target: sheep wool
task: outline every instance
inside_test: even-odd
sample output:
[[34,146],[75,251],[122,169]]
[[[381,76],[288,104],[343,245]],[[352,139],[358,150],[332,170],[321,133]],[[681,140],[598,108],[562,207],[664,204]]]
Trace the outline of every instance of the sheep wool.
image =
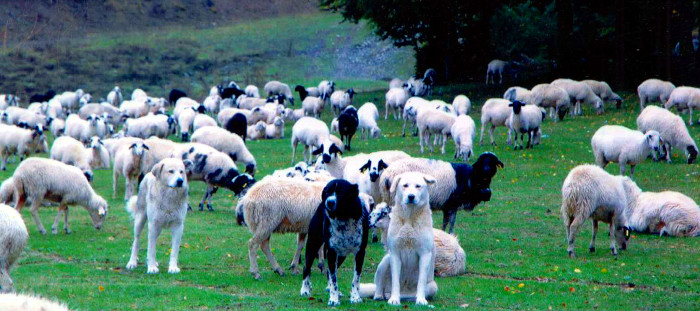
[[[13,208],[4,204],[0,204],[0,243],[3,247],[0,250],[0,292],[10,292],[13,288],[13,283],[10,277],[10,272],[16,263],[21,254],[26,247],[29,235],[24,222],[20,214]],[[0,294],[0,301],[5,302]]]
[[693,237],[700,236],[700,208],[694,200],[680,193],[672,191],[664,191],[662,192],[642,192],[637,196],[632,199],[625,212],[628,223],[631,229],[636,231],[662,235]]
[[36,296],[24,294],[10,293],[0,293],[0,301],[2,301],[2,306],[4,311],[71,311],[65,304]]
[[[486,101],[482,107],[481,112],[481,124],[482,124],[479,144],[483,145],[483,139],[484,131],[487,125],[490,124],[489,134],[491,139],[491,144],[495,146],[496,145],[493,133],[497,126],[506,126],[506,122],[511,113],[512,109],[508,106],[511,102],[505,99],[491,98]],[[510,131],[508,131],[508,141],[510,141]]]
[[681,117],[676,115],[665,109],[655,106],[647,106],[640,114],[637,119],[638,130],[644,132],[651,130],[655,130],[659,132],[663,141],[663,151],[666,155],[666,160],[671,163],[671,147],[683,150],[686,154],[688,164],[692,164],[695,160],[698,154],[698,148]]
[[625,166],[630,164],[630,177],[634,172],[635,166],[645,160],[652,150],[656,152],[660,152],[660,133],[654,130],[650,130],[644,133],[621,126],[609,125],[605,125],[598,129],[591,139],[591,144],[596,161],[596,164],[603,168],[610,162],[614,162],[619,163],[620,169],[620,175],[625,175]]
[[662,103],[666,103],[670,96],[672,92],[676,87],[670,82],[657,79],[648,79],[643,82],[638,86],[637,91],[640,101],[640,110],[644,109],[648,103],[660,101]]

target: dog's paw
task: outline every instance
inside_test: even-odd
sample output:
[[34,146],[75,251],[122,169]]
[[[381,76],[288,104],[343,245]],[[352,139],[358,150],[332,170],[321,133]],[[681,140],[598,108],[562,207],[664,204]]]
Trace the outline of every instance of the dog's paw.
[[159,268],[155,265],[149,265],[147,270],[147,274],[155,274],[159,273]]
[[393,297],[393,296],[388,300],[388,304],[395,306],[399,306],[400,304],[400,298],[398,297]]
[[180,273],[180,268],[176,266],[170,266],[168,270],[168,273],[172,274],[176,274]]
[[416,305],[420,305],[423,306],[428,305],[428,303],[426,299],[424,298],[426,297],[419,297],[421,298],[416,298]]
[[136,260],[131,260],[127,263],[126,268],[128,270],[132,270],[137,267],[138,263],[138,261]]
[[339,306],[340,304],[340,303],[339,299],[335,298],[329,298],[328,305],[329,306]]
[[362,303],[362,297],[361,299],[358,294],[357,296],[354,295],[353,294],[350,300],[351,304]]

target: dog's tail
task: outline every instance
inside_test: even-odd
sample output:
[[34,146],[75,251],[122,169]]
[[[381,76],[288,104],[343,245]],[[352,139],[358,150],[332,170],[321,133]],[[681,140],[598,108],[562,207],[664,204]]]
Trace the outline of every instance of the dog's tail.
[[129,214],[132,219],[134,218],[138,211],[138,205],[137,207],[138,201],[138,196],[134,195],[127,201],[125,205],[125,209]]
[[359,293],[361,298],[371,298],[375,295],[376,285],[373,283],[362,283],[360,284]]

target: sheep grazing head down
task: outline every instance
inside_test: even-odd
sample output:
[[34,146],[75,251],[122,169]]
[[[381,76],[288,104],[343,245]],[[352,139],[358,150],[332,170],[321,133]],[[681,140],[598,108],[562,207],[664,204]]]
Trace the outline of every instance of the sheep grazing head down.
[[319,148],[313,151],[312,155],[318,155],[322,154],[321,160],[323,164],[328,164],[340,154],[342,156],[342,152],[336,144],[328,141],[322,144]]
[[692,164],[695,160],[697,158],[698,152],[698,151],[695,146],[690,145],[686,147],[686,149],[688,153],[688,164]]
[[232,179],[231,184],[230,190],[233,191],[236,196],[240,196],[245,195],[250,188],[257,182],[251,175],[247,174],[241,174]]
[[660,147],[662,143],[659,132],[658,132],[654,130],[650,130],[645,133],[645,135],[646,141],[650,149],[652,149],[654,152],[658,152],[662,149]]
[[370,159],[367,163],[360,167],[360,172],[363,173],[369,170],[369,175],[371,183],[372,182],[376,182],[384,169],[388,168],[388,165],[381,159],[378,161]]
[[100,196],[95,194],[92,199],[90,205],[87,209],[89,213],[94,226],[98,231],[102,228],[104,221],[107,217],[108,205],[106,201]]

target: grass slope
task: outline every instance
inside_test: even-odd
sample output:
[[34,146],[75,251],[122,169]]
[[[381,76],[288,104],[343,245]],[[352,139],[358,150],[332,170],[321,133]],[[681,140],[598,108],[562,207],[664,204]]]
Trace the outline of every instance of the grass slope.
[[[437,279],[439,290],[433,303],[436,307],[453,309],[459,307],[510,309],[684,309],[700,309],[698,281],[700,239],[674,238],[634,234],[629,249],[614,258],[607,249],[608,237],[603,233],[598,236],[596,253],[587,253],[591,230],[588,222],[576,241],[578,258],[572,260],[567,257],[564,230],[559,214],[561,185],[569,170],[576,165],[594,162],[589,143],[594,130],[605,124],[618,124],[635,127],[638,103],[628,94],[624,110],[609,109],[603,116],[593,116],[591,110],[585,110],[585,116],[556,123],[547,120],[542,129],[546,136],[534,150],[514,151],[505,145],[505,130],[497,128],[497,147],[476,145],[475,153],[494,151],[506,165],[492,182],[493,200],[480,205],[471,213],[459,212],[455,231],[467,255],[467,275]],[[141,310],[222,309],[256,308],[261,309],[326,309],[325,277],[315,269],[312,274],[314,299],[299,298],[301,276],[288,274],[281,277],[273,273],[261,252],[259,258],[262,280],[256,282],[248,272],[247,241],[251,235],[247,229],[236,225],[234,207],[236,201],[227,190],[220,190],[214,199],[215,212],[192,212],[188,214],[180,257],[181,274],[146,275],[143,264],[130,273],[122,269],[128,260],[132,238],[132,224],[120,199],[111,200],[111,171],[96,171],[94,188],[108,200],[111,208],[103,230],[94,231],[86,211],[73,206],[71,215],[73,234],[39,235],[28,210],[22,211],[30,233],[29,245],[13,275],[17,290],[55,297],[78,309]],[[646,161],[638,166],[635,178],[641,188],[648,191],[672,189],[699,199],[698,165],[686,165],[681,151],[674,150],[673,164]],[[451,160],[453,146],[451,140],[446,154],[420,154],[417,137],[400,137],[401,123],[391,119],[379,122],[385,136],[379,140],[355,141],[352,153],[392,149],[404,150],[412,155]],[[249,148],[257,158],[260,178],[290,164],[289,137],[291,126],[287,124],[286,139],[249,142]],[[455,86],[441,89],[445,101],[460,93],[467,93],[476,105],[472,114],[479,128],[479,107],[488,96],[497,96],[503,89],[479,89],[473,86]],[[358,305],[349,305],[352,260],[347,262],[339,271],[343,309],[393,309],[384,302],[367,301]],[[283,265],[291,260],[295,243],[294,235],[273,235],[271,245],[277,260]],[[369,282],[383,253],[382,246],[369,244],[362,281]],[[164,232],[158,243],[158,259],[162,267],[166,266],[171,234]],[[357,103],[375,101],[383,112],[383,92],[358,93]],[[190,200],[195,208],[205,188],[197,181],[191,185]],[[43,223],[50,226],[57,209],[43,207],[40,212]],[[441,213],[436,212],[433,220],[436,227],[441,226]],[[0,177],[7,178],[15,168],[14,163]],[[694,127],[689,130],[697,140],[700,130]],[[617,173],[617,165],[611,164],[607,171]],[[146,252],[143,246],[139,258],[145,259]],[[331,119],[327,111],[323,119]]]

